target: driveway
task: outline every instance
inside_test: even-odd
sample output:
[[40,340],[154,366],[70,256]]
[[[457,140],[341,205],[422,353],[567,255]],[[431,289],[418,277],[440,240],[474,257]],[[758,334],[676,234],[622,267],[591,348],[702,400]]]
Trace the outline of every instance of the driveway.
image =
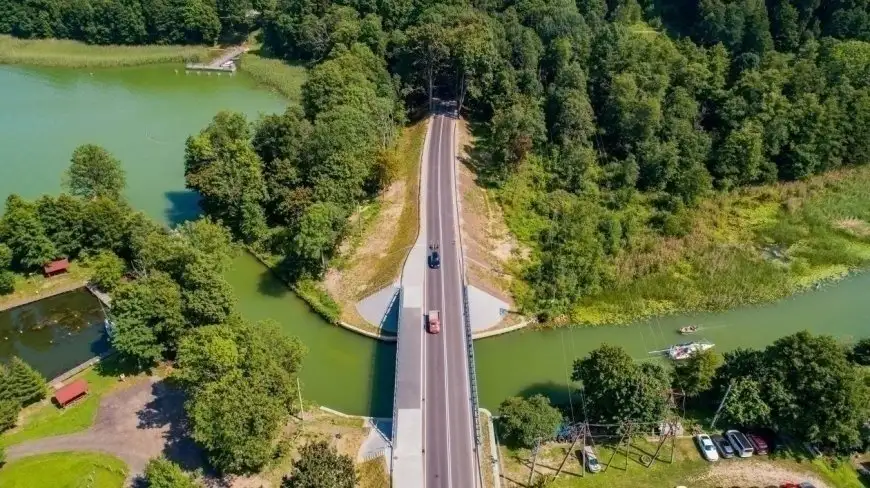
[[6,455],[8,461],[32,455],[63,451],[100,451],[116,456],[127,463],[130,470],[128,482],[141,475],[149,459],[162,455],[189,469],[195,469],[204,465],[204,456],[187,435],[183,405],[184,398],[181,392],[168,386],[162,379],[153,377],[103,397],[93,427],[80,433],[44,438],[8,447]]

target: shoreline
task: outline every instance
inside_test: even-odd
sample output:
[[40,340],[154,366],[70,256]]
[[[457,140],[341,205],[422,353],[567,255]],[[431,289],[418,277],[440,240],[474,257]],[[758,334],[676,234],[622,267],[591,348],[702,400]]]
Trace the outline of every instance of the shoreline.
[[321,304],[313,302],[307,294],[303,293],[295,286],[289,283],[261,256],[246,246],[243,250],[252,256],[261,264],[269,270],[273,275],[316,313],[328,323],[367,337],[389,343],[394,343],[398,340],[396,335],[389,335],[372,332],[347,323],[330,316],[323,308]]

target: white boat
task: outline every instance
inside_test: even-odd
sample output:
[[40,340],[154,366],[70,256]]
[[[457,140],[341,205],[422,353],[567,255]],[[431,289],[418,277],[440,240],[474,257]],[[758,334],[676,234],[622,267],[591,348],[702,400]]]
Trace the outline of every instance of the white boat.
[[714,344],[707,342],[690,342],[688,343],[683,343],[671,346],[666,352],[669,358],[673,360],[681,360],[689,358],[693,353],[705,351],[715,346]]

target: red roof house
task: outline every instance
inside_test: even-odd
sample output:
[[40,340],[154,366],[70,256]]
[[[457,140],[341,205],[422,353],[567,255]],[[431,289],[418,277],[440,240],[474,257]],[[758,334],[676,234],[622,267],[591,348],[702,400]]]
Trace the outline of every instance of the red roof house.
[[83,379],[79,379],[62,387],[55,392],[53,399],[59,407],[64,407],[78,399],[84,397],[88,392],[88,383]]
[[44,273],[46,277],[48,277],[65,272],[68,270],[70,264],[67,258],[62,259],[53,261],[44,265]]

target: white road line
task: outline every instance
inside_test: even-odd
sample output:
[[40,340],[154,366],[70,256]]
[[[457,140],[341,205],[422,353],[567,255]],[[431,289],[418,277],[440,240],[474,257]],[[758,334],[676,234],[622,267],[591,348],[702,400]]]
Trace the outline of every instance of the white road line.
[[[421,408],[424,420],[427,416],[428,408],[425,402],[426,396],[426,346],[425,341],[427,332],[425,324],[428,318],[427,311],[428,300],[427,295],[427,282],[424,270],[422,291],[423,293],[422,307],[423,331],[421,331],[420,347],[421,347]],[[424,242],[428,235],[428,206],[424,197],[421,207],[421,218],[424,223],[420,231],[423,236],[418,236],[417,244],[420,242],[419,237],[423,237]],[[426,191],[426,185],[428,182],[428,154],[424,153],[421,163],[421,191]],[[425,461],[425,452],[427,440],[427,431],[425,423],[422,430],[423,470],[424,484],[426,479],[427,464]],[[431,139],[431,133],[434,125],[431,119],[427,129],[426,139],[424,142],[427,152],[429,149],[427,144]]]

